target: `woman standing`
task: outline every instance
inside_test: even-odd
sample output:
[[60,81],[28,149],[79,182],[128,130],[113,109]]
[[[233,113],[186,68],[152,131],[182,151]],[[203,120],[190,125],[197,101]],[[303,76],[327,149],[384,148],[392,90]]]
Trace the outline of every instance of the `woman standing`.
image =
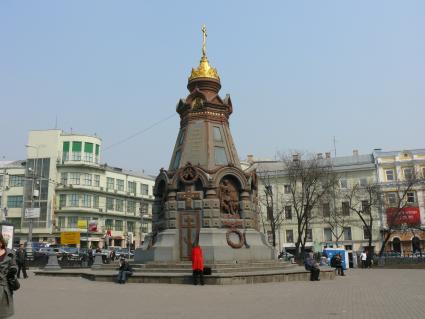
[[198,277],[200,281],[200,285],[204,285],[204,279],[203,274],[204,266],[203,259],[203,255],[201,247],[199,245],[195,245],[192,249],[191,257],[192,259],[193,280],[193,284],[196,285],[198,284]]
[[12,292],[9,287],[8,282],[8,278],[16,276],[17,270],[15,258],[13,251],[7,248],[6,243],[1,233],[0,234],[0,318],[7,318],[13,315],[14,313],[13,301]]

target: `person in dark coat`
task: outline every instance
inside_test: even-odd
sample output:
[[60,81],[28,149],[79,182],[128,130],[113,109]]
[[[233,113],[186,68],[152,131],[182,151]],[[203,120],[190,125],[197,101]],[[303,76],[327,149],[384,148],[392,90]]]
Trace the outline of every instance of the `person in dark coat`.
[[345,276],[343,267],[342,262],[342,258],[340,254],[338,253],[332,258],[331,265],[336,268],[337,272],[338,275]]
[[25,251],[24,246],[25,245],[21,244],[20,243],[19,248],[16,254],[16,262],[18,267],[17,278],[20,278],[20,274],[22,270],[23,277],[26,278],[24,279],[28,278],[27,271],[26,273],[27,259],[27,255]]
[[5,241],[0,231],[0,318],[7,318],[11,317],[14,313],[13,292],[9,287],[9,279],[16,276],[17,270],[15,256],[14,252],[12,250],[8,249]]
[[305,261],[305,269],[309,271],[310,271],[310,281],[320,281],[319,277],[320,275],[320,270],[319,265],[314,258],[314,255],[311,251]]
[[121,284],[125,284],[125,281],[126,283],[128,277],[132,275],[133,273],[132,269],[129,263],[126,261],[124,257],[121,257],[119,262],[120,268],[119,266],[119,271],[117,279],[117,282]]
[[198,278],[199,280],[201,285],[204,285],[204,281],[203,272],[204,270],[203,255],[201,247],[198,245],[194,245],[191,253],[193,277],[193,284],[196,285],[198,284]]

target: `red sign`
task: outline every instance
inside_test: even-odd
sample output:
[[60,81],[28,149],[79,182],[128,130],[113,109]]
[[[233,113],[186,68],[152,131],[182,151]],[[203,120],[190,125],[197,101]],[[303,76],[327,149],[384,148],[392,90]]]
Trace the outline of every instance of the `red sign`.
[[387,224],[391,226],[392,225],[402,225],[400,224],[415,225],[420,224],[420,211],[418,207],[405,207],[400,209],[396,208],[388,208],[387,211]]

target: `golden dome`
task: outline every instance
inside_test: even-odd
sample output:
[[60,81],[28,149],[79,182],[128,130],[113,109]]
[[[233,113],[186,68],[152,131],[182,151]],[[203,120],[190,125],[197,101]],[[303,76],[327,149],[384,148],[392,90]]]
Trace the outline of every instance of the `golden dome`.
[[206,39],[207,35],[206,31],[206,27],[204,24],[201,29],[203,34],[202,55],[202,59],[201,57],[200,63],[197,69],[192,68],[191,74],[189,78],[189,81],[196,78],[211,78],[215,79],[219,81],[220,79],[217,72],[215,68],[214,68],[210,65],[206,55]]
[[221,80],[217,72],[217,70],[210,65],[208,60],[206,56],[202,56],[199,66],[196,69],[192,68],[191,74],[189,78],[189,81],[196,78],[212,78],[217,80]]

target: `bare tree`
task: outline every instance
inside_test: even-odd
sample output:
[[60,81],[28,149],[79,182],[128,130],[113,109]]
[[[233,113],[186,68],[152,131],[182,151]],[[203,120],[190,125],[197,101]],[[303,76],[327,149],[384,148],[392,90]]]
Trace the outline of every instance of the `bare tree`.
[[399,231],[404,231],[415,228],[420,229],[420,221],[411,221],[408,209],[406,209],[416,202],[416,196],[414,191],[416,186],[424,183],[424,178],[419,173],[412,169],[411,173],[402,181],[397,182],[392,191],[386,191],[385,193],[384,205],[387,221],[384,235],[383,237],[381,249],[379,253],[380,257],[384,253],[386,245],[394,232]]
[[300,154],[295,154],[290,158],[284,155],[282,159],[285,165],[287,175],[289,196],[287,203],[293,206],[296,215],[297,225],[297,238],[295,243],[296,251],[296,257],[298,258],[304,254],[306,244],[308,237],[308,229],[312,221],[316,217],[314,213],[324,197],[329,195],[336,184],[337,180],[335,175],[332,170],[332,163],[330,159],[321,159],[310,155],[306,158],[301,160]]
[[365,186],[361,186],[360,184],[356,184],[350,189],[343,196],[348,204],[348,208],[358,216],[365,232],[368,236],[368,255],[369,261],[372,257],[374,252],[372,246],[373,240],[373,226],[376,219],[379,218],[379,211],[381,204],[381,191],[379,185],[375,184],[369,184]]
[[[271,175],[268,171],[264,171],[258,174],[258,175],[264,187],[264,194],[260,195],[260,204],[266,208],[266,214],[268,223],[269,223],[272,236],[272,243],[273,247],[276,247],[276,234],[280,227],[284,219],[283,217],[284,210],[282,204],[279,208],[275,195],[271,181]],[[263,224],[264,229],[264,222],[262,218]]]
[[336,198],[338,198],[338,191],[334,189],[330,191],[329,196],[324,196],[325,201],[321,204],[322,206],[322,210],[323,214],[322,215],[324,224],[326,224],[330,230],[333,238],[335,238],[335,243],[338,248],[340,240],[344,233],[344,229],[347,225],[349,221],[347,215],[342,208],[336,205]]

